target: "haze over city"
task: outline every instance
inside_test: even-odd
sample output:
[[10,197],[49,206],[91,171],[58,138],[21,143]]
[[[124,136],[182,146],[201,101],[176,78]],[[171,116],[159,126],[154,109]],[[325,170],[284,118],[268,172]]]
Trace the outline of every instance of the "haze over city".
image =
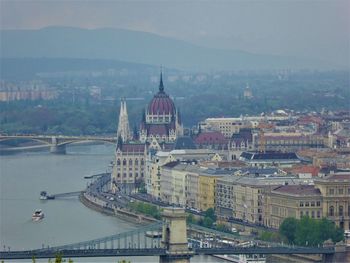
[[217,1],[213,2],[207,1],[65,1],[6,1],[1,1],[1,29],[37,29],[52,26],[64,26],[90,29],[105,28],[113,28],[126,29],[147,32],[182,40],[199,45],[219,49],[241,50],[254,53],[290,56],[304,58],[311,58],[331,63],[338,67],[349,67],[349,43],[350,35],[349,1]]
[[208,263],[325,262],[329,263],[350,262],[350,0],[318,1],[223,1],[195,0],[164,1],[0,0],[0,261],[65,262],[113,262]]

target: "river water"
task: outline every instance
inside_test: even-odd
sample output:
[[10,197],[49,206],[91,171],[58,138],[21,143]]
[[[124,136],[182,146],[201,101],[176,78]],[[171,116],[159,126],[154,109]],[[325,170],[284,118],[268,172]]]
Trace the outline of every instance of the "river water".
[[[0,155],[0,250],[7,249],[16,250],[41,248],[43,246],[54,246],[83,241],[123,232],[137,228],[137,225],[122,220],[115,217],[104,215],[88,208],[81,204],[77,197],[45,201],[39,200],[40,191],[44,190],[51,194],[83,190],[89,181],[83,176],[104,172],[108,169],[108,165],[113,157],[114,147],[110,145],[87,145],[83,146],[73,146],[67,147],[67,155],[55,155],[47,152],[27,153],[21,153],[14,155]],[[74,262],[117,262],[116,258],[97,258],[85,259],[74,259]],[[39,208],[43,210],[45,217],[41,222],[32,222],[31,217],[34,210]],[[127,259],[136,262],[158,262],[158,257],[132,257]],[[221,262],[221,260],[211,257],[193,257],[190,262]],[[15,261],[19,262],[32,262],[30,261]],[[46,260],[36,262],[48,262]]]

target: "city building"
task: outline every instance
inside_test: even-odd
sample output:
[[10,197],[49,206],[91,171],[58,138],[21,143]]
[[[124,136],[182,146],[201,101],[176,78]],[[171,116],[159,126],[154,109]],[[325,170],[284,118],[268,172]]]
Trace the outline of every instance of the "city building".
[[293,165],[301,163],[301,161],[297,156],[295,153],[291,152],[292,153],[276,152],[243,152],[239,158],[239,160],[246,162],[248,165],[252,166],[256,166],[261,168],[266,167],[274,166],[285,167],[290,167]]
[[271,191],[267,196],[265,207],[266,208],[264,224],[269,227],[278,229],[282,223],[285,218],[292,217],[298,219],[302,218],[304,216],[308,216],[312,218],[320,219],[323,217],[322,208],[322,196],[320,190],[314,187],[314,185],[283,185],[278,187],[271,190]]
[[304,149],[312,148],[316,148],[316,149],[325,147],[325,139],[323,136],[315,134],[304,134],[298,133],[276,132],[274,133],[264,133],[260,136],[256,146],[258,149],[263,143],[264,151],[274,151],[293,152]]
[[[218,162],[222,160],[221,156],[213,150],[205,149],[174,149],[176,150],[164,151],[149,151],[146,162],[146,172],[145,181],[147,193],[157,199],[161,199],[160,187],[160,180],[163,175],[163,166],[168,163],[175,162],[184,162],[194,164],[207,161]],[[173,167],[174,170],[177,167]]]
[[226,150],[228,146],[228,139],[226,139],[222,133],[218,131],[205,131],[207,132],[203,132],[199,133],[195,139],[195,142],[199,149],[200,148],[212,149],[221,150]]
[[143,114],[141,123],[140,132],[140,141],[144,143],[150,142],[155,139],[159,142],[175,142],[177,137],[183,135],[183,126],[182,126],[179,112],[176,108],[172,99],[165,92],[163,83],[162,74],[161,72],[160,79],[159,90],[157,94],[156,93]]
[[323,203],[322,208],[323,212],[323,216],[336,223],[336,225],[346,230],[350,230],[350,173],[340,173],[338,174],[331,174],[314,180],[315,188],[318,188],[321,193]]
[[147,148],[145,144],[141,143],[124,143],[119,139],[116,149],[115,158],[113,165],[112,171],[111,188],[113,193],[120,192],[126,193],[128,194],[134,192],[144,182],[145,170],[145,162],[147,154]]
[[219,218],[232,218],[260,225],[264,224],[266,214],[265,210],[266,196],[269,191],[275,187],[280,185],[302,183],[303,181],[294,176],[276,175],[274,170],[269,171],[256,171],[255,174],[243,174],[237,173],[234,175],[223,177],[217,180],[216,191],[216,201],[215,205],[217,214]]
[[274,122],[278,122],[288,120],[291,118],[288,116],[273,116],[241,116],[237,118],[208,118],[203,121],[199,123],[200,128],[203,132],[206,131],[218,131],[222,133],[225,137],[229,139],[235,134],[239,133],[241,128],[254,128],[271,127],[269,128],[275,127]]
[[241,128],[238,133],[234,133],[232,136],[228,146],[228,160],[237,160],[242,153],[242,152],[247,151],[254,151],[255,147],[256,134],[253,134],[253,132],[251,128]]

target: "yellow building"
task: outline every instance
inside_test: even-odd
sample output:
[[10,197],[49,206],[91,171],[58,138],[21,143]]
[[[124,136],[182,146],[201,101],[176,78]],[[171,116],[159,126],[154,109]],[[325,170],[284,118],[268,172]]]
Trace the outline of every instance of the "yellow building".
[[218,174],[211,174],[203,172],[201,172],[200,174],[199,172],[198,183],[198,209],[202,211],[204,211],[210,208],[215,208],[216,194],[215,195],[216,185],[216,181],[223,176],[222,174],[216,175]]
[[323,178],[319,178],[314,181],[316,186],[320,191],[322,195],[323,201],[323,216],[335,222],[337,226],[339,226],[346,230],[350,230],[350,174],[335,174],[331,175],[325,176]]
[[275,188],[269,193],[267,194],[265,206],[265,217],[264,224],[269,227],[278,228],[285,218],[290,217],[299,219],[303,216],[308,216],[317,219],[326,218],[336,223],[336,225],[345,230],[350,230],[350,174],[332,174],[314,180],[314,185],[286,185]]
[[228,218],[232,217],[244,221],[256,224],[264,224],[266,220],[268,222],[269,215],[268,206],[266,206],[267,193],[268,193],[273,189],[286,183],[293,184],[301,182],[298,178],[291,176],[276,175],[272,174],[268,176],[250,175],[240,175],[237,174],[221,178],[217,180],[216,191],[216,212],[219,217],[224,218]]

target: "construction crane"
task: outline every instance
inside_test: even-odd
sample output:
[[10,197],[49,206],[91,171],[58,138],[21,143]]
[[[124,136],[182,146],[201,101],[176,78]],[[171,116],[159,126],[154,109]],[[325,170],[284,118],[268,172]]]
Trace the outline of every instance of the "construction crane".
[[258,140],[260,141],[258,141],[259,145],[259,149],[258,147],[259,152],[266,152],[266,140],[263,130],[260,128]]

